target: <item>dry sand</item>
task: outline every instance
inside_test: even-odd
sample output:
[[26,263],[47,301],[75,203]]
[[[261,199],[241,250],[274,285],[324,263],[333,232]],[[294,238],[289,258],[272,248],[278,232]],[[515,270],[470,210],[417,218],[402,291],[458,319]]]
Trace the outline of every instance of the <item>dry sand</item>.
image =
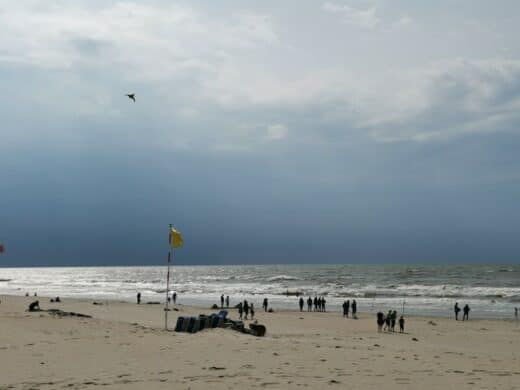
[[[267,337],[259,338],[226,329],[211,329],[192,334],[163,331],[163,306],[114,302],[97,306],[88,301],[64,299],[63,303],[51,304],[48,298],[38,298],[43,309],[54,308],[88,314],[94,318],[54,317],[46,313],[30,313],[25,310],[34,297],[0,296],[0,389],[96,389],[226,389],[251,388],[282,389],[501,389],[520,389],[520,325],[514,321],[472,320],[465,322],[442,318],[407,318],[405,334],[377,334],[374,315],[362,314],[359,320],[343,319],[339,313],[257,312],[259,322],[267,325]],[[205,309],[177,306],[181,310],[170,314],[170,326],[174,326],[177,316],[213,312]],[[231,317],[236,318],[237,313],[231,310]]]

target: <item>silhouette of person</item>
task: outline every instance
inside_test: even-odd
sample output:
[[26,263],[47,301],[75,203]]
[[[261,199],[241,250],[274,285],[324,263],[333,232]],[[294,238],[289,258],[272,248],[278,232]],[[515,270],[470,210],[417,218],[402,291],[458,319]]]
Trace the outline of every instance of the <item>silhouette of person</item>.
[[350,300],[347,300],[346,303],[346,315],[347,319],[349,317],[350,305]]
[[246,320],[248,319],[249,309],[249,305],[247,301],[248,300],[244,300],[244,304],[243,306],[245,318],[244,316],[245,321]]
[[224,308],[224,299],[225,301],[223,293],[220,298],[221,304],[221,308]]
[[404,331],[405,320],[403,315],[402,314],[399,320],[400,333],[403,333]]
[[304,311],[303,310],[304,305],[304,301],[303,297],[300,297],[299,302],[299,304],[300,312]]
[[515,307],[514,310],[515,319],[518,320],[519,316],[519,311],[518,307]]
[[268,307],[268,299],[266,298],[265,297],[263,301],[263,305],[264,311],[266,311],[267,313]]
[[377,315],[377,319],[378,333],[380,333],[382,332],[382,328],[385,322],[384,314],[382,312],[378,312]]
[[389,331],[390,331],[391,319],[392,315],[392,311],[390,310],[389,310],[385,318],[385,322],[384,329],[382,330]]
[[239,302],[238,307],[239,319],[242,320],[243,318],[243,307],[242,302]]
[[322,299],[322,311],[325,312],[326,312],[326,301],[324,297]]
[[321,313],[322,309],[322,299],[320,296],[318,299],[318,311],[320,311]]
[[456,302],[454,306],[454,310],[456,322],[458,319],[458,315],[461,309],[460,308],[458,305],[458,302]]
[[394,310],[391,315],[391,331],[393,332],[395,331],[395,327],[397,319],[397,312]]
[[463,321],[465,320],[469,320],[469,315],[470,309],[468,304],[466,304],[463,309]]
[[226,297],[226,307],[229,308],[230,299],[228,294]]
[[141,302],[141,294],[139,291],[137,294],[137,304],[140,304]]
[[357,315],[357,303],[355,299],[352,302],[351,308],[352,310],[352,318],[357,318],[356,313]]
[[312,307],[313,303],[312,299],[309,295],[308,301],[307,299],[308,310],[309,312],[312,311]]
[[254,318],[254,316],[255,312],[253,303],[251,303],[250,306],[250,317],[252,321]]
[[175,303],[176,305],[177,294],[178,293],[174,292],[172,297],[174,305]]
[[342,303],[343,313],[343,317],[347,317],[347,303],[345,300],[343,304]]
[[317,296],[315,296],[313,301],[314,305],[314,310],[315,312],[318,311],[318,300]]

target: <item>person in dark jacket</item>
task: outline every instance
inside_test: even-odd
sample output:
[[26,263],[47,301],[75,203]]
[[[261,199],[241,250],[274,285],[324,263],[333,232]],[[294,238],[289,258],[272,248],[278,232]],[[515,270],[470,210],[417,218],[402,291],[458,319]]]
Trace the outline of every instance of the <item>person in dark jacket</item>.
[[463,309],[463,321],[465,320],[469,320],[469,316],[470,308],[468,304],[466,304]]
[[357,317],[357,303],[355,299],[352,302],[351,309],[352,307],[352,318],[356,319]]
[[454,310],[456,322],[458,319],[459,312],[461,311],[461,310],[458,304],[458,302],[456,302],[454,306]]
[[378,312],[377,315],[377,320],[378,332],[380,333],[382,332],[382,328],[385,322],[384,314],[382,312]]

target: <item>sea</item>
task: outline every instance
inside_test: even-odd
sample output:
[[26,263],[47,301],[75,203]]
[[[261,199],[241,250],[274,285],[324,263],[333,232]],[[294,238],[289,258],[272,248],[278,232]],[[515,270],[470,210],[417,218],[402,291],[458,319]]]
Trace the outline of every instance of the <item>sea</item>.
[[[514,307],[520,307],[520,264],[514,265],[283,265],[171,266],[170,290],[177,293],[179,303],[204,307],[220,303],[220,295],[230,296],[231,306],[246,298],[260,309],[263,299],[267,297],[273,309],[298,310],[299,296],[308,297],[321,296],[326,298],[327,311],[340,311],[344,300],[356,300],[359,312],[374,313],[378,311],[396,310],[405,314],[429,316],[452,316],[455,302],[462,306],[469,304],[472,318],[495,318],[514,319]],[[167,266],[119,266],[115,267],[57,267],[35,268],[0,268],[0,294],[23,295],[55,296],[99,300],[135,301],[137,292],[141,292],[144,302],[165,302]]]

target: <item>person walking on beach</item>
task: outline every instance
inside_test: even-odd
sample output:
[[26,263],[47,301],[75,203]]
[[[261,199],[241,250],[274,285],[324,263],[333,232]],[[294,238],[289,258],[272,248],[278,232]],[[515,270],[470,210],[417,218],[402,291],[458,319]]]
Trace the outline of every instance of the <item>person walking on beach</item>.
[[303,310],[304,305],[304,301],[303,297],[300,297],[299,302],[299,304],[300,312],[304,311]]
[[313,303],[312,299],[309,295],[309,297],[307,301],[308,308],[308,312],[311,312],[312,311],[312,307]]
[[347,306],[343,309],[347,312],[345,313],[347,318],[349,317],[350,305],[350,300],[347,300],[344,304]]
[[403,315],[402,314],[399,320],[400,333],[403,333],[404,331],[405,320]]
[[377,315],[377,319],[378,333],[380,333],[382,332],[382,328],[385,322],[384,315],[382,312],[378,312]]
[[460,308],[458,305],[458,302],[456,302],[454,306],[454,310],[456,322],[458,320],[458,316],[461,309]]
[[175,291],[172,296],[173,302],[173,304],[176,304],[177,294]]
[[253,303],[251,303],[250,306],[250,317],[252,321],[254,318],[254,316],[255,312]]
[[324,297],[322,297],[322,311],[325,312],[326,312],[326,301]]
[[244,319],[246,320],[248,319],[249,309],[249,305],[247,301],[248,300],[244,300],[244,306],[243,304],[244,314]]
[[315,296],[313,301],[314,305],[314,310],[315,312],[318,311],[318,300],[317,296]]
[[265,312],[267,312],[268,308],[268,299],[266,298],[264,298],[263,303],[263,307]]
[[220,298],[221,304],[221,308],[224,308],[224,295],[222,294]]
[[226,297],[226,307],[229,308],[230,299],[228,294]]
[[352,318],[357,319],[357,315],[356,317],[357,311],[357,304],[355,298],[352,302],[351,309],[352,307]]
[[239,319],[242,320],[243,318],[243,309],[242,302],[239,302],[238,307],[237,305],[239,315]]
[[140,304],[141,302],[141,294],[139,291],[137,294],[137,304]]
[[519,316],[519,312],[518,307],[515,307],[514,310],[515,319],[518,321]]
[[466,304],[463,309],[463,321],[465,320],[469,320],[469,315],[470,309],[468,304]]
[[345,300],[342,306],[343,310],[343,317],[347,317],[348,319],[347,303]]
[[322,310],[322,299],[320,296],[318,299],[318,311],[321,312]]

